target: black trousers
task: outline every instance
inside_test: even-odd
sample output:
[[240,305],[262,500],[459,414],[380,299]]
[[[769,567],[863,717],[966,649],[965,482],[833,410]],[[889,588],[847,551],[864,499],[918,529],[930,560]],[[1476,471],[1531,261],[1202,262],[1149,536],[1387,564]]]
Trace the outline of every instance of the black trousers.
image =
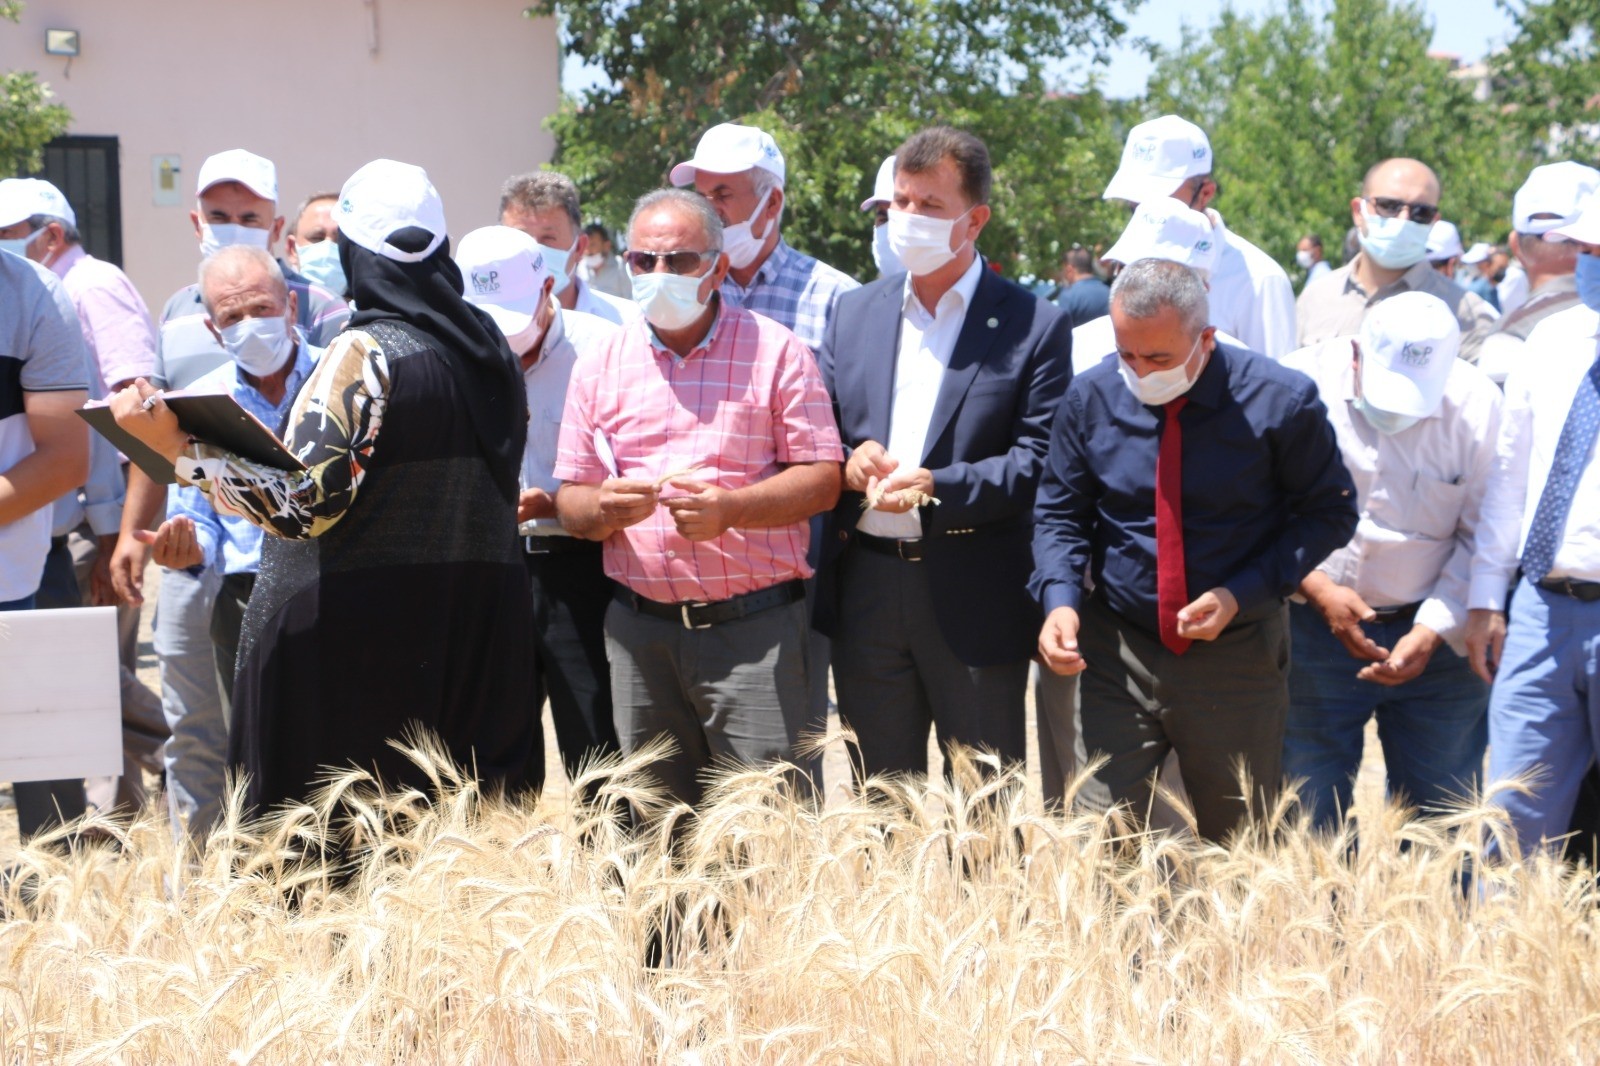
[[225,574],[214,604],[210,628],[224,724],[230,727],[235,673],[243,618],[256,578],[256,573]]
[[[586,761],[619,752],[604,634],[605,613],[612,600],[613,584],[603,571],[600,543],[562,539],[558,551],[524,555],[533,599],[537,669],[536,701],[532,710],[536,718],[544,700],[548,698],[562,762],[570,781],[575,778]],[[528,538],[537,547],[543,538]]]

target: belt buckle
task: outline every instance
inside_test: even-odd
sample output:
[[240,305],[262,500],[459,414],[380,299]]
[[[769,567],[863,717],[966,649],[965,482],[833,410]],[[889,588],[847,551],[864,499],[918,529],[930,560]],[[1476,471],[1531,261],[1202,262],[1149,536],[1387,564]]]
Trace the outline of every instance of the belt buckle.
[[696,602],[685,602],[680,605],[683,624],[687,630],[695,630],[711,628],[712,623],[707,623],[696,624],[691,621],[690,610],[710,606],[705,602]]

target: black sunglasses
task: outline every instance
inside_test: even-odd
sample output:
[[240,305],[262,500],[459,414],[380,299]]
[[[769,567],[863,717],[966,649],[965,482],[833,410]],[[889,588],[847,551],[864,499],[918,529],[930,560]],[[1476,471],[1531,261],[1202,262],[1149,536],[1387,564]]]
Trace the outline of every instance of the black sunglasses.
[[696,272],[702,264],[709,259],[713,260],[719,253],[715,251],[700,252],[685,250],[678,250],[662,253],[639,251],[628,251],[624,257],[633,274],[646,274],[655,272],[658,262],[665,260],[668,271],[673,274],[686,275]]
[[1408,220],[1430,226],[1439,216],[1440,211],[1437,205],[1414,203],[1387,197],[1369,197],[1378,215],[1388,218],[1399,217],[1403,211],[1407,213]]

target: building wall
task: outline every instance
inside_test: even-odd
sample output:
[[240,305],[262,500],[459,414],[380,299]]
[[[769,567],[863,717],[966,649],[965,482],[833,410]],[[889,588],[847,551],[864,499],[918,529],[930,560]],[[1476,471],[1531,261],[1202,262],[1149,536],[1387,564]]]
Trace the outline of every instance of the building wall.
[[[20,25],[0,22],[0,69],[34,69],[74,115],[70,133],[119,137],[124,265],[156,314],[171,292],[195,279],[198,244],[189,220],[200,163],[212,152],[243,146],[277,163],[281,214],[290,214],[303,196],[318,190],[336,191],[353,171],[372,158],[387,157],[422,165],[441,192],[453,238],[494,221],[502,179],[548,161],[555,145],[541,123],[559,105],[559,49],[554,21],[523,19],[524,0],[278,0],[266,6],[227,0],[27,0]],[[180,156],[177,204],[157,206],[155,159],[166,154]],[[82,53],[70,61],[43,52],[46,28],[79,30]]]

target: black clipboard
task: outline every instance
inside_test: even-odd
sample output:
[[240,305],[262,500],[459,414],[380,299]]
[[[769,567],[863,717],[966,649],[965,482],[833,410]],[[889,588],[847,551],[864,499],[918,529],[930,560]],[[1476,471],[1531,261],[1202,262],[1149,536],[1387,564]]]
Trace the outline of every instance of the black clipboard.
[[[196,440],[222,448],[250,461],[284,471],[300,471],[306,469],[274,432],[227,394],[192,394],[166,393],[163,398],[183,429]],[[178,481],[173,464],[117,425],[106,402],[95,402],[86,405],[77,412],[92,428],[108,440],[158,484],[172,484]]]

